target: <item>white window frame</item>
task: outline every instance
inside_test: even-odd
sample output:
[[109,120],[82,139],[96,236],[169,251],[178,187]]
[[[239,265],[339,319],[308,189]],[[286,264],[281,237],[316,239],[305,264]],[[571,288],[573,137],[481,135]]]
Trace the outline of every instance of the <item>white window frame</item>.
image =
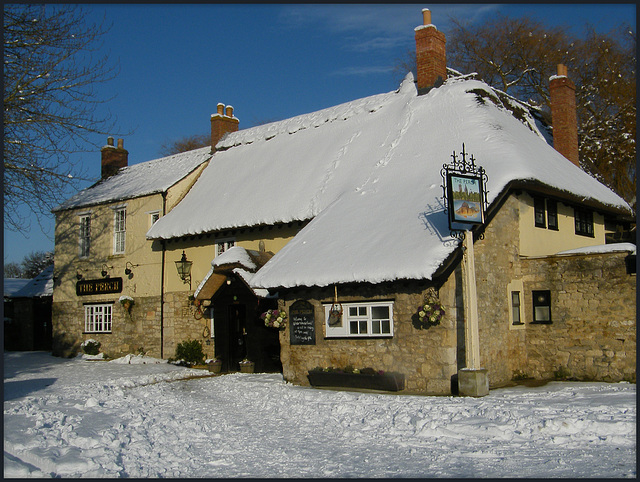
[[[126,225],[127,211],[126,206],[121,206],[114,208],[114,235],[113,254],[124,254],[126,249]],[[118,218],[122,212],[122,219]]]
[[84,305],[85,326],[84,329],[85,333],[112,333],[112,325],[113,303],[105,303],[103,304],[88,304]]
[[89,257],[91,250],[91,213],[80,213],[79,216],[79,258],[85,258]]
[[232,247],[236,246],[236,238],[221,238],[216,240],[215,249],[216,249],[215,256],[219,256]]
[[[393,301],[368,301],[370,302],[342,303],[343,310],[341,324],[338,326],[330,326],[328,322],[329,314],[332,304],[324,304],[326,336],[328,338],[338,337],[361,338],[389,338],[394,336]],[[373,308],[379,307],[388,308],[389,318],[373,318]],[[389,331],[382,333],[382,321],[389,321]],[[351,329],[352,323],[358,323],[358,333],[351,333]],[[373,332],[378,329],[376,328],[379,321],[380,332]]]
[[154,211],[152,211],[148,213],[149,215],[149,227],[153,226],[160,218],[160,211],[158,210]]

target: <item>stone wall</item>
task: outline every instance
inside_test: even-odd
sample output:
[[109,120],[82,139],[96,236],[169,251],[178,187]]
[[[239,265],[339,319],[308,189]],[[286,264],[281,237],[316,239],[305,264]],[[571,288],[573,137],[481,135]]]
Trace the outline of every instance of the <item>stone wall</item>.
[[[189,299],[189,295],[194,293],[193,292],[173,292],[165,294],[164,314],[163,347],[164,358],[174,358],[176,348],[179,343],[195,339],[202,342],[205,358],[214,358],[215,350],[214,340],[210,336],[210,318],[207,308],[201,307],[199,314],[196,306]],[[209,340],[209,346],[205,343]]]
[[[205,310],[201,319],[196,319],[194,306],[188,298],[189,292],[166,293],[164,319],[161,319],[160,306],[160,296],[134,297],[135,303],[128,314],[117,300],[109,300],[104,303],[113,303],[112,322],[112,333],[84,333],[84,304],[88,301],[84,300],[73,302],[53,302],[53,353],[57,356],[70,356],[80,351],[80,344],[87,339],[95,339],[101,343],[101,351],[110,357],[114,358],[130,354],[144,353],[149,356],[166,359],[173,357],[178,343],[194,339],[202,341],[206,357],[213,357],[214,350],[213,339],[202,337],[205,327],[209,328],[210,320]],[[210,345],[206,345],[206,339],[210,340]],[[163,347],[161,354],[161,338]]]
[[[483,237],[474,243],[479,317],[480,365],[487,369],[491,388],[503,386],[520,377],[614,381],[635,381],[636,348],[635,324],[636,275],[627,274],[624,253],[523,258],[519,252],[519,220],[522,204],[515,194],[506,198],[497,214],[487,222]],[[284,294],[282,307],[288,310],[295,300],[308,300],[315,308],[316,345],[290,345],[289,326],[280,335],[285,380],[308,386],[307,371],[318,366],[370,368],[405,373],[407,390],[435,394],[450,394],[452,378],[465,364],[465,313],[466,294],[463,289],[464,271],[457,261],[449,272],[436,282],[441,283],[440,298],[448,312],[441,325],[422,330],[415,328],[412,318],[429,284],[399,282],[385,285],[355,285],[337,288],[340,302],[358,302],[376,300],[394,300],[394,337],[374,339],[324,338],[324,303],[332,303],[333,288],[290,291]],[[550,290],[551,296],[552,325],[534,324],[532,294],[533,290]],[[514,325],[510,319],[510,286],[521,286],[521,325]]]
[[[552,325],[529,325],[526,332],[527,346],[527,374],[536,378],[568,378],[581,380],[618,381],[636,381],[636,274],[627,274],[626,261],[627,253],[609,253],[605,254],[585,254],[522,260],[525,283],[525,293],[531,296],[531,291],[540,289],[551,290],[551,309]],[[529,298],[526,306],[532,306]]]
[[507,198],[498,213],[487,223],[484,234],[484,239],[477,240],[474,245],[479,322],[480,356],[480,363],[483,368],[487,368],[491,388],[503,385],[511,380],[518,369],[526,364],[525,333],[521,330],[512,330],[509,321],[509,301],[507,291],[508,284],[522,276],[519,253],[519,227],[520,203],[515,195]]
[[118,300],[113,301],[112,316],[112,333],[84,333],[84,301],[72,302],[53,302],[53,345],[52,350],[54,355],[68,357],[81,351],[80,344],[87,339],[93,339],[101,343],[101,351],[110,357],[115,358],[132,353],[145,353],[149,356],[160,357],[160,317],[159,308],[160,297],[134,297],[135,303],[129,313],[124,309]]
[[325,312],[322,303],[332,303],[334,294],[333,288],[319,288],[287,293],[281,306],[288,310],[294,301],[302,299],[310,302],[314,306],[316,345],[290,345],[290,324],[280,333],[281,357],[285,381],[308,386],[307,371],[316,367],[337,367],[372,368],[378,370],[401,372],[405,375],[405,390],[435,394],[447,394],[451,392],[452,377],[457,373],[456,354],[457,347],[456,328],[455,290],[452,278],[440,290],[440,299],[447,313],[440,325],[432,326],[427,329],[417,327],[416,318],[417,309],[422,303],[428,285],[424,283],[398,282],[393,284],[374,286],[370,285],[338,286],[338,299],[343,303],[393,299],[394,334],[393,338],[325,338]]

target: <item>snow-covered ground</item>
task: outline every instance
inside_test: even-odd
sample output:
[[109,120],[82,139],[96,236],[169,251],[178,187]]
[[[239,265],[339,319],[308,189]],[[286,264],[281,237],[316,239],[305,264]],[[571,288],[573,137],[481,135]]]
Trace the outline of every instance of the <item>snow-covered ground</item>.
[[534,388],[522,386],[493,390],[484,398],[405,396],[357,392],[319,390],[286,384],[278,374],[233,374],[202,378],[207,372],[177,367],[158,360],[132,356],[109,362],[56,358],[44,352],[4,353],[4,477],[259,477],[636,477],[636,384],[577,383],[557,382]]

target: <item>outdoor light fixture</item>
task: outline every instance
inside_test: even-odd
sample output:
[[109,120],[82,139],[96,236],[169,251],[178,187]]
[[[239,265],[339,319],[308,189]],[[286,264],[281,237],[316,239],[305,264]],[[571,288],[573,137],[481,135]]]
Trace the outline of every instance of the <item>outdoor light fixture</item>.
[[131,274],[132,272],[131,268],[136,267],[140,266],[139,265],[135,265],[130,262],[127,261],[126,263],[124,272],[127,276]]
[[77,272],[76,276],[77,280],[81,280],[83,277],[83,275],[81,273],[77,271]]
[[105,264],[103,264],[101,273],[102,277],[107,277],[108,273],[107,269],[114,268]]
[[176,266],[179,276],[184,284],[189,283],[191,289],[191,277],[190,270],[191,272],[192,261],[188,261],[186,257],[185,251],[183,250],[182,256],[180,261],[176,261]]

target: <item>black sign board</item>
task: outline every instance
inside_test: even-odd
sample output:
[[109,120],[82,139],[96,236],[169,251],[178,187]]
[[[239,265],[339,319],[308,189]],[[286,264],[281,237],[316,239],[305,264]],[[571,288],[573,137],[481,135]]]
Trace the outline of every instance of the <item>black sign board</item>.
[[122,292],[123,282],[122,277],[116,278],[109,278],[93,280],[82,280],[77,282],[76,287],[76,292],[77,296],[103,294],[118,293]]
[[314,309],[312,304],[303,300],[298,300],[293,304],[289,310],[290,332],[290,341],[291,345],[315,345],[315,322]]

